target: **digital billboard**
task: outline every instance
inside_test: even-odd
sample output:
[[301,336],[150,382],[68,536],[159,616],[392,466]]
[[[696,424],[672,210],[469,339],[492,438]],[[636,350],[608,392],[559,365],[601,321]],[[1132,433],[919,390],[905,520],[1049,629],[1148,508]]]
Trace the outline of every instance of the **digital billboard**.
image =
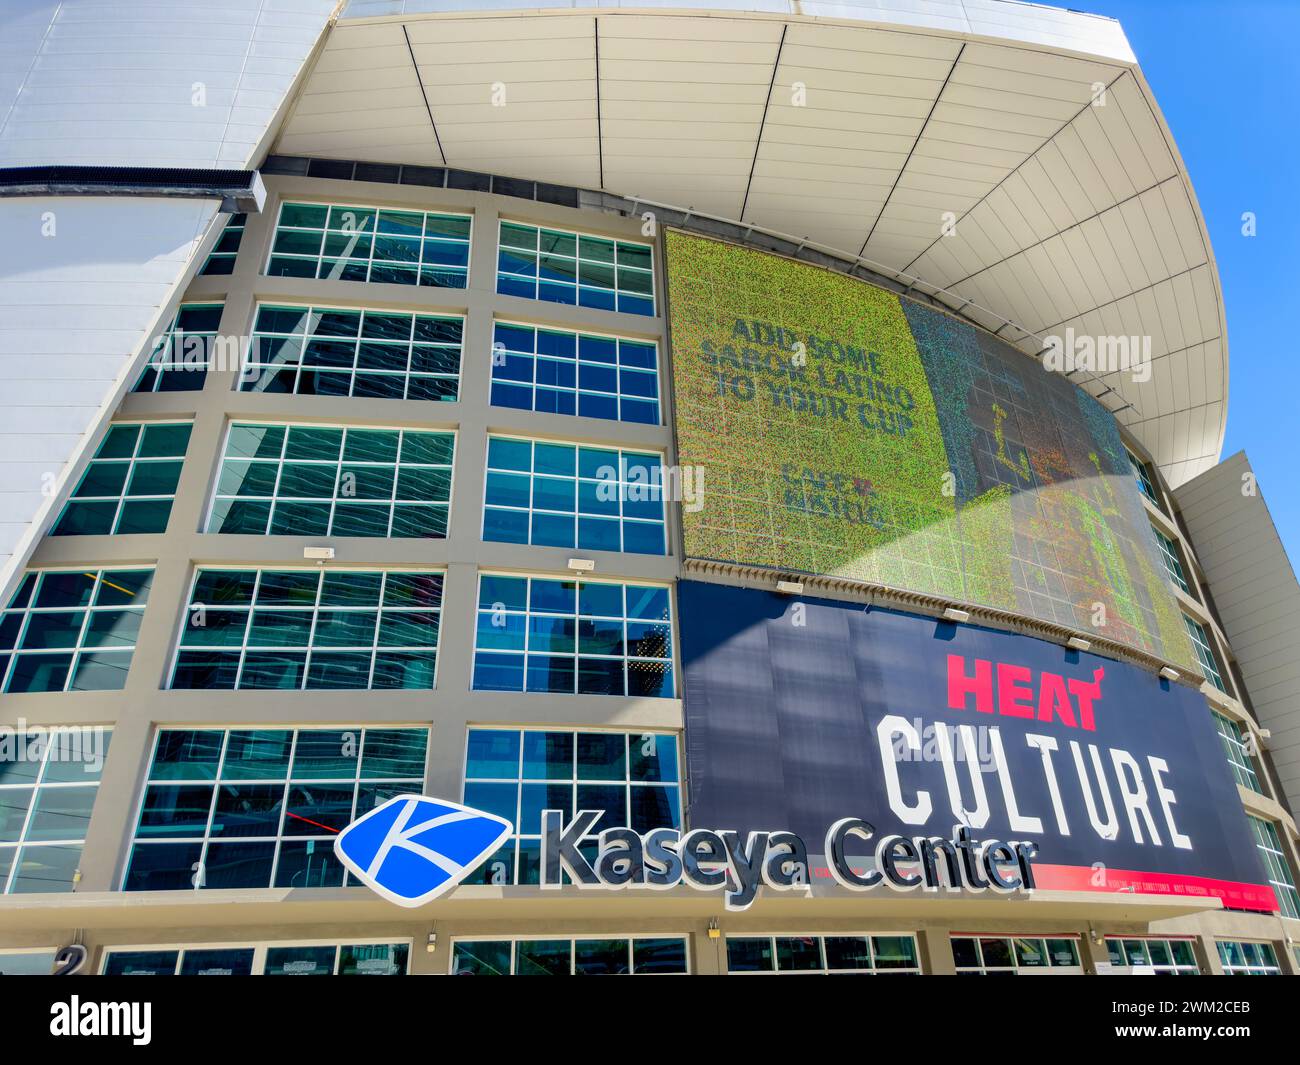
[[847,817],[865,819],[878,834],[948,839],[964,828],[976,836],[1034,843],[1037,887],[1044,889],[1220,897],[1226,907],[1271,911],[1276,907],[1204,696],[1139,668],[1034,638],[853,603],[786,597],[758,590],[683,580],[678,589],[691,824],[752,832],[789,831],[811,841],[825,838],[828,827]]
[[1087,393],[1006,343],[951,316],[862,281],[781,257],[671,230],[666,235],[676,439],[679,465],[704,471],[701,498],[683,511],[685,553],[691,557],[846,577],[1013,612],[1100,635],[1199,671],[1112,415]]

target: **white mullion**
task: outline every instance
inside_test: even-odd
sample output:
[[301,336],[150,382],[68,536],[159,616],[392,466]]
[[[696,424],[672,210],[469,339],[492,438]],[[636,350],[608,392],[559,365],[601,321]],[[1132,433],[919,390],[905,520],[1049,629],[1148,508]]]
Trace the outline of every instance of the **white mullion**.
[[[42,753],[41,761],[32,785],[32,793],[20,832],[14,848],[14,863],[6,880],[5,893],[7,893],[19,870],[21,856],[27,847],[27,836],[40,796],[41,788],[48,762],[51,744],[47,744]],[[68,673],[70,678],[72,671],[71,666]]]
[[379,208],[375,207],[374,224],[371,234],[370,245],[370,250],[367,257],[367,262],[366,281],[370,284],[374,263],[376,262],[375,255],[375,248],[380,235],[378,228],[379,212]]
[[324,582],[324,571],[318,573],[318,580],[315,599],[311,611],[311,623],[309,627],[304,649],[306,654],[304,661],[303,675],[298,690],[306,690],[307,679],[313,661],[316,648],[316,634],[319,623]]
[[372,633],[370,666],[368,676],[367,690],[374,690],[374,676],[379,649],[380,633],[384,617],[384,606],[387,588],[387,578],[390,572],[385,570],[380,573],[381,578],[375,610],[376,618],[374,629]]
[[424,263],[424,246],[428,231],[430,212],[421,212],[421,227],[419,236],[416,238],[419,246],[416,264],[416,283],[418,289],[422,284],[421,280]]
[[210,802],[208,817],[203,829],[199,861],[199,884],[193,884],[191,890],[201,890],[206,887],[207,873],[207,859],[209,844],[211,840],[211,829],[220,795],[220,784],[223,774],[230,733],[228,729],[221,729],[222,743],[215,775],[212,784],[212,795]]
[[[361,734],[352,781],[352,803],[351,808],[355,814],[359,798],[360,787],[362,782],[362,765],[366,752],[366,743],[369,737],[369,727],[361,726],[359,730]],[[346,883],[347,872],[345,869],[344,882]]]
[[339,500],[340,484],[350,431],[350,427],[344,426],[340,440],[339,449],[334,472],[333,487],[329,504],[330,508],[327,526],[327,535],[334,535],[334,521]]
[[[126,473],[120,490],[117,495],[116,504],[113,520],[110,530],[110,534],[116,534],[131,480],[134,472],[145,433],[145,426],[140,422],[137,426],[137,434],[130,457],[124,460],[126,467]],[[93,461],[88,467],[87,472],[95,465]]]
[[390,491],[388,522],[386,528],[388,537],[391,538],[393,525],[395,521],[398,479],[402,464],[401,460],[407,429],[397,429],[397,446],[393,464],[393,476]]
[[305,365],[306,348],[312,336],[312,329],[313,317],[318,309],[313,305],[309,305],[306,309],[307,313],[301,326],[302,333],[300,353],[295,372],[293,388],[294,394],[298,394],[301,386],[303,370]]
[[100,568],[94,571],[93,583],[89,599],[83,610],[83,617],[79,628],[76,642],[70,650],[71,658],[66,676],[61,691],[67,692],[77,669],[84,644],[86,634],[98,595],[103,576],[104,570]]
[[[279,827],[276,837],[269,887],[273,886],[279,871],[279,863],[288,815],[288,809],[292,787],[294,782],[293,776],[296,754],[297,742],[300,730],[296,727],[291,730],[291,748],[283,782],[282,805]],[[304,668],[304,680],[306,675],[306,668]]]
[[[515,827],[514,844],[514,859],[513,882],[518,885],[520,882],[523,836],[521,829],[522,821],[522,795],[524,779],[523,765],[525,736],[526,729],[520,728],[517,732],[519,739],[519,752],[517,758],[517,767],[515,776],[516,790],[516,810],[514,822]],[[525,660],[525,677],[524,684],[526,689],[526,657]]]
[[255,576],[254,585],[248,606],[245,608],[247,615],[239,650],[240,657],[235,685],[235,690],[239,690],[242,682],[242,676],[252,628],[252,621],[260,592],[263,573],[263,569],[259,567],[254,570]]
[[287,444],[291,426],[282,422],[280,426],[283,430],[282,441],[277,465],[275,482],[272,487],[271,494],[270,507],[266,521],[265,535],[269,534],[277,512],[279,500],[279,488],[283,475],[287,452]]
[[350,398],[354,396],[359,363],[360,346],[364,338],[366,321],[371,310],[360,307],[357,324],[357,333],[354,339],[353,352],[353,360],[349,372],[349,386],[347,394]]
[[[532,391],[533,395],[532,406],[533,411],[537,411],[538,367],[538,363],[541,358],[540,349],[540,338],[541,328],[533,326]],[[576,385],[576,374],[575,376],[575,387]],[[530,496],[530,507],[531,505],[531,494]]]

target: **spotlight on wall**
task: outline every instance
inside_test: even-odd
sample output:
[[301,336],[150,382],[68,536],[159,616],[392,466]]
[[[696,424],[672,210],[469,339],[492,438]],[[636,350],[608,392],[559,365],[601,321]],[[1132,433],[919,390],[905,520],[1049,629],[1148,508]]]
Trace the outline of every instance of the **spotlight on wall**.
[[582,558],[570,558],[567,563],[567,568],[572,571],[579,572],[592,572],[596,567],[595,560]]
[[1067,646],[1072,649],[1083,651],[1089,650],[1091,646],[1091,641],[1078,636],[1072,636],[1067,641]]
[[1165,666],[1160,669],[1159,674],[1161,677],[1170,681],[1177,681],[1181,675],[1179,671],[1169,666]]
[[721,933],[717,918],[710,918],[707,928],[707,935],[709,939],[715,940],[721,938]]
[[303,556],[305,559],[312,560],[322,563],[329,560],[333,560],[335,556],[335,548],[326,546],[308,546],[303,548]]
[[779,594],[788,595],[801,595],[804,590],[804,586],[803,582],[782,580],[777,582],[776,589]]
[[942,614],[943,619],[951,622],[964,623],[969,621],[970,617],[969,611],[953,607],[949,607],[944,610]]
[[435,928],[428,933],[426,941],[426,953],[434,953],[436,950],[438,936]]

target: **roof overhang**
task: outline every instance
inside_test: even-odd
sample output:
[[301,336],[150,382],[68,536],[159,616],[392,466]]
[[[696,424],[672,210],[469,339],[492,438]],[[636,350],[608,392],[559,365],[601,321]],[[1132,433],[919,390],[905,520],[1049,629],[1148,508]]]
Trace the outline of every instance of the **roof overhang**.
[[476,0],[355,0],[330,32],[282,127],[273,150],[283,154],[455,167],[604,191],[732,220],[830,249],[904,282],[1036,356],[1049,336],[1150,339],[1150,372],[1103,366],[1075,377],[1145,446],[1173,485],[1216,464],[1223,444],[1227,391],[1227,350],[1222,295],[1208,235],[1182,159],[1118,24],[1109,19],[1004,0],[939,0],[924,7],[883,0],[878,6],[743,0],[757,11],[707,10],[685,6],[486,9]]

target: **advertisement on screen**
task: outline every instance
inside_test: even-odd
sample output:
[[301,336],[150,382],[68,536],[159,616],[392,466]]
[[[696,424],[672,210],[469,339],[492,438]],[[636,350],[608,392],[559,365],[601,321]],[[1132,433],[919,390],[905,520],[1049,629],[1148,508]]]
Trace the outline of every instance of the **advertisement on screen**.
[[[917,839],[956,839],[963,829],[983,839],[1033,842],[1036,889],[1218,897],[1231,908],[1269,910],[1276,908],[1204,696],[1127,664],[1033,638],[852,603],[781,596],[764,591],[684,580],[678,588],[692,824],[745,831],[782,829],[819,842],[844,817],[864,818],[878,835],[896,834]],[[831,875],[824,855],[810,859],[813,877]]]
[[1096,634],[1198,670],[1113,414],[1065,375],[952,315],[848,276],[754,250],[669,230],[666,239],[676,438],[680,464],[703,474],[701,500],[682,510],[685,554],[702,559],[834,575],[1001,609]]

